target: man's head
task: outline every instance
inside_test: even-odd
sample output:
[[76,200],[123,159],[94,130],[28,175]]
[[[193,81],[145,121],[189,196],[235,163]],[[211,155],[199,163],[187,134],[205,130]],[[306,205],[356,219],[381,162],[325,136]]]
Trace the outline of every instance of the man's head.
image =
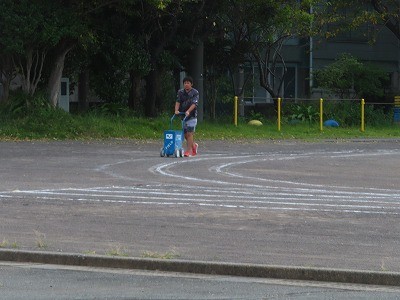
[[193,78],[191,76],[187,76],[183,78],[183,84],[186,82],[190,82],[193,86]]
[[192,77],[188,76],[186,76],[183,80],[184,89],[187,91],[191,90],[193,84],[193,80]]

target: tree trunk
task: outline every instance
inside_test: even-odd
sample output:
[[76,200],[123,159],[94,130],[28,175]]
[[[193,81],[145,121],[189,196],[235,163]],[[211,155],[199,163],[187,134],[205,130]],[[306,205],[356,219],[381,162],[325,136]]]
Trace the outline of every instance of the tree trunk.
[[159,84],[157,81],[157,74],[158,70],[156,70],[152,69],[148,75],[146,77],[146,99],[144,104],[145,112],[145,116],[148,117],[156,117],[157,113],[156,112],[157,92]]
[[134,110],[132,111],[138,112],[140,111],[141,97],[141,76],[138,76],[135,71],[131,70],[130,73],[130,82],[131,84],[129,92],[128,105],[129,109]]
[[145,77],[146,81],[146,97],[144,105],[145,111],[145,115],[148,117],[153,117],[157,116],[157,107],[158,109],[162,106],[162,101],[160,89],[161,85],[160,69],[158,64],[160,56],[166,45],[175,35],[177,28],[177,20],[175,15],[171,14],[172,19],[171,20],[172,24],[171,24],[163,30],[162,28],[158,28],[156,32],[152,34],[151,40],[148,41],[148,47],[150,55],[151,70],[147,76]]
[[1,58],[0,65],[0,82],[2,86],[2,92],[0,95],[0,103],[7,103],[9,98],[10,84],[14,76],[12,59],[11,55],[5,55]]
[[10,84],[10,83],[7,79],[5,80],[1,80],[2,88],[2,93],[0,95],[0,103],[7,103],[9,98]]
[[64,63],[66,55],[73,47],[75,43],[71,41],[62,40],[56,48],[54,55],[54,59],[53,68],[52,68],[48,83],[49,103],[54,107],[56,107],[59,96],[60,90],[60,83],[64,66]]
[[78,85],[78,111],[81,112],[85,112],[88,110],[89,106],[88,98],[89,86],[89,71],[86,69],[79,74]]
[[210,109],[210,116],[212,120],[216,120],[216,106],[218,91],[218,89],[215,77],[214,75],[213,78],[210,82],[211,97]]
[[162,75],[164,71],[159,69],[157,69],[157,71],[155,74],[155,83],[156,83],[154,87],[155,89],[155,101],[156,111],[156,115],[157,117],[162,110],[162,108],[164,101],[162,91]]
[[193,87],[198,90],[199,94],[199,99],[197,111],[198,115],[197,117],[199,121],[203,121],[204,101],[204,97],[203,93],[204,87],[203,81],[204,61],[204,45],[203,41],[199,41],[196,46],[193,50],[191,54],[191,61],[189,67],[189,73],[192,77],[194,82]]
[[29,95],[34,95],[36,91],[37,86],[40,81],[42,77],[42,72],[45,59],[47,54],[47,50],[36,50],[29,48],[31,49],[26,50],[25,56],[19,56],[15,61],[15,68],[19,70],[21,77],[21,87],[23,92]]

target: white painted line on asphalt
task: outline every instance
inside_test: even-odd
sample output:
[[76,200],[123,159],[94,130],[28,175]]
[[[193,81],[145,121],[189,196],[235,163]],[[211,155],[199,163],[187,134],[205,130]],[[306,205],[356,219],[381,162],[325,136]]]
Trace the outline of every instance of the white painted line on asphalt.
[[[379,155],[383,154],[388,155],[398,155],[398,153],[394,151],[379,152],[379,154],[375,153],[368,153],[364,152],[358,153],[354,153],[354,151],[349,151],[339,152],[337,151],[332,153],[322,152],[313,152],[297,154],[291,154],[287,157],[282,157],[282,154],[277,154],[269,155],[265,159],[265,155],[247,155],[243,156],[209,157],[199,158],[181,161],[178,160],[173,162],[163,163],[149,168],[149,172],[158,173],[164,176],[199,182],[211,182],[215,184],[248,186],[255,187],[263,187],[259,185],[251,183],[234,183],[225,181],[201,178],[190,176],[186,176],[174,173],[170,171],[171,167],[175,167],[179,164],[193,163],[198,161],[207,160],[222,159],[226,160],[229,159],[234,161],[226,163],[219,166],[213,166],[209,168],[210,171],[214,170],[218,173],[222,173],[231,177],[236,177],[242,179],[248,179],[256,181],[262,181],[267,182],[288,184],[296,186],[321,187],[325,189],[329,188],[338,189],[347,189],[349,188],[354,189],[354,187],[337,186],[327,185],[313,184],[295,181],[288,181],[256,177],[248,176],[231,172],[223,171],[223,169],[234,166],[251,162],[256,162],[274,160],[282,160],[314,157],[317,155],[321,155],[325,157],[333,157],[337,156],[344,157],[357,156],[362,157]],[[185,169],[183,165],[181,169]]]
[[230,190],[214,190],[214,193],[185,193],[186,190],[180,190],[175,188],[175,191],[170,191],[167,185],[164,190],[159,188],[156,192],[153,187],[149,186],[145,188],[126,187],[98,188],[84,189],[21,191],[15,191],[10,193],[16,198],[24,199],[33,197],[37,200],[53,201],[56,200],[61,201],[100,202],[107,203],[150,204],[155,203],[169,205],[186,203],[203,206],[212,206],[232,208],[237,207],[254,209],[276,207],[277,204],[283,209],[297,209],[301,211],[313,209],[313,210],[343,212],[360,212],[386,214],[397,214],[400,209],[400,202],[376,201],[366,200],[358,196],[360,198],[339,199],[333,198],[329,199],[330,195],[324,195],[326,199],[321,199],[320,194],[313,197],[309,195],[301,195],[294,197],[289,197],[275,193],[266,193],[262,196],[251,194],[246,194],[238,195],[234,190],[233,194]]
[[[272,192],[265,190],[261,192],[252,191],[242,192],[218,189],[219,190],[205,190],[198,188],[202,193],[197,194],[193,192],[187,193],[187,189],[172,189],[167,186],[163,189],[156,189],[152,187],[146,188],[137,188],[127,187],[122,190],[114,188],[112,189],[75,189],[48,190],[22,191],[15,191],[11,193],[32,194],[74,195],[85,195],[95,197],[107,196],[111,194],[115,197],[128,197],[139,194],[154,195],[164,195],[202,197],[213,197],[217,196],[226,198],[241,199],[244,197],[247,199],[264,199],[272,197],[282,199],[292,199],[297,198],[306,201],[327,201],[344,202],[383,203],[387,204],[400,203],[398,200],[392,201],[386,201],[395,198],[400,198],[400,194],[381,194],[365,193],[341,192],[339,196],[336,191],[326,191],[322,190],[312,193],[300,193]],[[117,194],[128,194],[125,196]],[[92,193],[95,190],[97,194]],[[9,197],[9,195],[3,195]]]
[[[313,184],[296,181],[279,180],[273,179],[256,177],[252,176],[244,175],[237,172],[231,172],[223,170],[228,169],[244,164],[248,163],[261,162],[273,160],[275,159],[270,157],[268,158],[263,158],[261,159],[257,158],[249,160],[238,160],[209,168],[210,171],[214,171],[218,173],[224,174],[228,176],[235,177],[243,179],[250,179],[256,181],[260,181],[276,183],[288,184],[296,186],[296,185],[314,187],[318,187],[340,189],[345,189],[349,188],[354,189],[354,187],[336,186],[332,185],[320,184]],[[356,153],[356,154],[346,151],[345,153],[335,152],[335,155],[327,155],[332,158],[339,157],[345,158],[359,156],[357,157],[361,157],[381,155],[389,155],[398,154],[397,152],[391,151],[376,153]],[[299,156],[290,156],[289,159],[293,159],[309,157],[313,157],[318,153],[314,152],[315,153],[304,153]],[[373,188],[373,190],[385,190],[383,189],[377,189]],[[364,190],[369,188],[361,188]],[[323,154],[326,156],[326,153]]]
[[[271,210],[294,211],[300,211],[305,212],[309,211],[316,212],[323,212],[346,213],[368,214],[391,215],[400,215],[400,212],[392,211],[357,210],[355,209],[343,209],[321,208],[314,208],[304,207],[301,205],[298,207],[276,206],[262,206],[238,204],[221,204],[210,202],[211,203],[204,202],[194,202],[187,199],[184,200],[178,199],[180,201],[160,201],[160,198],[153,198],[159,201],[140,201],[130,200],[132,201],[124,200],[98,199],[76,198],[53,198],[49,197],[47,198],[39,198],[45,200],[54,200],[69,201],[86,202],[126,204],[158,205],[161,206],[191,206],[193,205],[205,207],[214,207],[236,209],[234,208],[257,210]],[[297,203],[289,203],[295,206]],[[164,200],[174,200],[172,199],[168,198]],[[280,204],[282,203],[276,202],[275,204]]]
[[[331,191],[328,195],[327,191],[323,190],[313,193],[297,193],[268,191],[266,190],[257,193],[253,191],[248,191],[244,192],[218,189],[219,190],[207,190],[206,187],[196,188],[202,192],[200,195],[204,197],[212,197],[216,195],[207,193],[215,193],[222,197],[231,198],[242,198],[244,195],[246,198],[259,199],[263,199],[267,197],[278,197],[281,199],[293,199],[293,197],[298,197],[304,200],[314,201],[317,196],[318,200],[333,201],[365,202],[378,203],[394,203],[392,202],[387,202],[375,201],[381,199],[393,199],[393,197],[400,197],[400,194],[382,194],[341,192],[339,196],[335,191]],[[198,194],[192,193],[187,193],[187,189],[153,189],[149,190],[149,189],[138,188],[133,190],[135,194],[139,194],[170,195],[195,196]],[[126,190],[103,190],[102,193],[126,193]],[[374,201],[364,200],[366,199],[376,200]],[[359,196],[359,200],[355,199]],[[256,195],[262,195],[260,196],[254,196]]]
[[[292,160],[300,158],[308,158],[316,156],[350,158],[355,156],[362,157],[378,155],[388,155],[399,154],[391,151],[376,153],[358,151],[312,152],[297,154],[270,154],[219,156],[205,156],[192,158],[185,160],[179,159],[162,163],[151,167],[147,170],[154,174],[177,179],[194,181],[203,185],[194,185],[190,187],[191,192],[177,183],[173,184],[161,184],[132,186],[104,187],[32,190],[5,192],[0,192],[0,199],[17,199],[43,201],[71,201],[101,203],[115,203],[149,205],[181,206],[195,205],[203,207],[216,207],[234,209],[299,211],[393,215],[400,215],[400,190],[321,185],[248,176],[230,170],[246,163],[256,163],[275,160]],[[205,162],[216,163],[207,169],[213,175],[221,175],[242,180],[238,182],[183,175],[184,171],[199,167],[196,162]],[[94,170],[106,173],[115,178],[133,180],[128,176],[123,176],[112,170],[114,166],[132,163],[139,160],[144,161],[149,159],[142,158],[137,160],[126,160],[111,164],[104,164]],[[273,184],[285,184],[285,187]],[[259,184],[251,183],[258,180]],[[271,185],[266,186],[265,181]]]
[[[282,200],[286,201],[295,200],[295,198],[285,198],[287,199],[277,198],[247,197],[246,199],[238,198],[240,201],[221,199],[219,198],[227,196],[223,195],[203,195],[189,194],[177,195],[165,193],[156,197],[152,196],[132,195],[125,195],[111,196],[115,199],[128,199],[130,200],[121,200],[122,201],[133,202],[137,199],[163,200],[184,201],[194,202],[198,201],[209,202],[232,202],[266,204],[296,205],[313,206],[340,207],[374,208],[385,209],[400,209],[400,204],[397,206],[383,206],[377,204],[384,204],[393,205],[393,203],[388,202],[368,202],[376,205],[367,205],[364,201],[364,205],[346,204],[330,204],[325,202],[321,203],[308,203],[303,201],[319,201],[315,199],[300,199],[304,202],[283,202]],[[85,196],[88,198],[68,198],[71,199],[84,199],[89,201],[93,198],[97,199],[104,198],[110,198],[110,195],[102,194],[90,194],[68,193],[59,193],[55,192],[53,193],[47,192],[45,193],[40,193],[40,195],[36,194],[36,199],[46,199],[61,200],[65,198],[61,197],[50,197],[44,195],[57,196],[69,196],[80,197]],[[205,197],[216,197],[209,200],[203,198]],[[190,199],[181,197],[191,197]],[[182,196],[180,197],[174,197],[176,196]],[[114,200],[119,202],[120,200]],[[361,201],[357,201],[358,204]]]

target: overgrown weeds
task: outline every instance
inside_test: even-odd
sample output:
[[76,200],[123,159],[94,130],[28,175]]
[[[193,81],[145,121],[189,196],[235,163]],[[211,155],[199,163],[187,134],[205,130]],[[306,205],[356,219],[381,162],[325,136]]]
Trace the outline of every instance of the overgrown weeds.
[[170,251],[163,253],[147,251],[146,251],[142,253],[141,257],[144,258],[164,259],[168,260],[169,259],[174,259],[179,257],[180,255],[174,251]]

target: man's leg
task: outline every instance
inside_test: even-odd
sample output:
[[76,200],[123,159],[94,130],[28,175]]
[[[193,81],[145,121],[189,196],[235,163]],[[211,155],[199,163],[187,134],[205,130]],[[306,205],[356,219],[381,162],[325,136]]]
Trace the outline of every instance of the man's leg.
[[192,152],[193,144],[193,132],[188,132],[185,134],[185,138],[187,142],[187,149],[186,151],[190,153]]
[[197,124],[197,119],[191,119],[185,123],[185,138],[187,142],[187,148],[185,152],[185,156],[194,155],[198,154],[197,153],[197,151],[195,154],[193,150],[194,146],[194,136],[195,128]]

